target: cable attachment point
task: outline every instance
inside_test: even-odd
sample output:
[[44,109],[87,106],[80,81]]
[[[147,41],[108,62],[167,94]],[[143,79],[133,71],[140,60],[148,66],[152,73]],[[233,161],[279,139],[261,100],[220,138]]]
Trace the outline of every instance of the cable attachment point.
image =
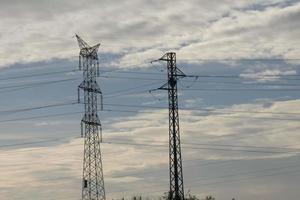
[[81,121],[81,137],[83,137],[83,121]]
[[80,103],[80,88],[78,86],[77,95],[78,93],[77,103]]
[[154,95],[154,94],[151,92],[156,91],[160,89],[153,89],[148,91],[151,96],[156,100],[158,101],[162,101],[162,99]]

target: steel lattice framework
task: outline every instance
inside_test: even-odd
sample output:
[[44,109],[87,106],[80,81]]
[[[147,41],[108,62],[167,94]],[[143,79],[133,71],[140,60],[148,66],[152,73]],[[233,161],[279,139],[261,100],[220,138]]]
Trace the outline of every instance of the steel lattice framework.
[[[79,61],[79,69],[83,71],[83,75],[84,79],[82,83],[78,86],[78,100],[80,100],[80,96],[79,92],[81,88],[84,92],[84,103],[85,113],[81,122],[81,134],[84,139],[84,148],[83,169],[82,192],[82,200],[106,200],[105,193],[104,182],[102,165],[101,150],[100,145],[102,138],[101,123],[97,113],[98,110],[97,105],[97,97],[100,93],[101,97],[102,97],[102,93],[97,83],[96,78],[99,74],[99,68],[98,51],[100,44],[91,47],[83,40],[77,35],[76,36],[80,48]],[[101,99],[101,106],[102,104],[102,98]]]
[[172,52],[168,52],[164,56],[158,60],[167,62],[168,82],[158,89],[166,90],[168,91],[169,107],[169,163],[170,183],[169,200],[184,200],[184,191],[183,178],[182,163],[181,152],[180,135],[179,122],[178,105],[177,82],[178,79],[185,76],[185,74],[177,68],[176,63],[176,53]]

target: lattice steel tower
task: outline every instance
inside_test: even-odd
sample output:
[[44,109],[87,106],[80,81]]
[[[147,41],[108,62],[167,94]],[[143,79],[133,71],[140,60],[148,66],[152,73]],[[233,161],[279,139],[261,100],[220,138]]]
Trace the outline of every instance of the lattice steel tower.
[[181,150],[180,137],[179,122],[178,105],[177,84],[177,80],[181,77],[185,77],[185,74],[177,68],[176,63],[176,53],[170,52],[166,54],[161,58],[156,61],[167,61],[168,82],[161,87],[159,89],[168,91],[169,107],[169,163],[170,183],[169,200],[184,200],[184,193],[183,176],[182,167]]
[[[79,61],[79,70],[82,70],[84,79],[82,83],[78,86],[78,100],[80,100],[80,96],[79,92],[81,88],[84,92],[84,103],[85,113],[81,122],[81,134],[84,139],[84,148],[83,169],[82,192],[82,200],[106,200],[105,193],[103,174],[101,152],[100,144],[102,139],[101,124],[97,112],[97,95],[101,94],[101,98],[102,97],[102,93],[97,83],[96,78],[99,74],[99,67],[98,54],[97,54],[100,44],[94,46],[90,46],[77,35],[76,36],[80,48]],[[101,106],[102,104],[102,98],[101,99]]]

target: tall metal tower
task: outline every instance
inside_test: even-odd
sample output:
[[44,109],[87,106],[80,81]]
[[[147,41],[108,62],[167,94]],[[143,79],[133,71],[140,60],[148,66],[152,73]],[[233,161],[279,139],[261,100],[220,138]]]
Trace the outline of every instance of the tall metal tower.
[[[100,44],[94,46],[90,46],[83,40],[77,35],[76,36],[80,48],[79,61],[79,70],[82,70],[84,79],[82,83],[78,86],[78,99],[80,102],[80,96],[79,92],[81,88],[84,92],[84,103],[85,113],[82,119],[81,124],[81,136],[84,137],[84,146],[83,169],[82,192],[82,200],[106,200],[105,193],[104,182],[102,164],[101,151],[100,144],[102,140],[102,133],[101,124],[97,112],[97,96],[99,93],[102,97],[102,93],[97,83],[96,78],[99,74],[99,67],[98,54],[97,54]],[[102,104],[102,98],[101,99],[101,106]]]
[[179,122],[178,105],[177,84],[177,80],[181,77],[185,77],[185,74],[177,68],[176,63],[176,53],[172,52],[168,52],[162,57],[156,61],[167,61],[168,82],[158,89],[164,90],[168,90],[169,108],[169,163],[170,183],[169,200],[184,200],[184,193],[183,176],[182,167],[181,150],[180,137]]

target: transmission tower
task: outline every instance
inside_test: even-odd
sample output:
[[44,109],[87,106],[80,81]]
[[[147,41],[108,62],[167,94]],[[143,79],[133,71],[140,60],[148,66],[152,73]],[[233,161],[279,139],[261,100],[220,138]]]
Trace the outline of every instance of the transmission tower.
[[[80,101],[80,96],[79,92],[81,88],[84,92],[84,103],[85,113],[82,119],[81,124],[81,136],[84,137],[84,146],[83,169],[82,192],[82,200],[106,200],[105,193],[104,182],[102,164],[101,151],[100,144],[102,140],[102,133],[101,124],[97,112],[97,96],[99,93],[102,97],[102,93],[97,83],[96,78],[99,74],[99,67],[98,54],[97,54],[100,44],[94,46],[90,46],[83,40],[77,35],[76,36],[80,48],[79,61],[79,70],[83,70],[83,82],[79,85],[78,90],[78,101]],[[101,106],[102,104],[102,98],[101,99]]]
[[184,200],[184,189],[183,180],[182,163],[181,154],[180,135],[179,122],[178,105],[177,84],[177,80],[181,77],[185,77],[185,74],[177,68],[176,63],[176,53],[172,52],[168,52],[162,57],[156,61],[167,61],[167,66],[168,82],[159,88],[157,89],[164,90],[168,90],[169,110],[169,163],[170,183],[169,200]]

